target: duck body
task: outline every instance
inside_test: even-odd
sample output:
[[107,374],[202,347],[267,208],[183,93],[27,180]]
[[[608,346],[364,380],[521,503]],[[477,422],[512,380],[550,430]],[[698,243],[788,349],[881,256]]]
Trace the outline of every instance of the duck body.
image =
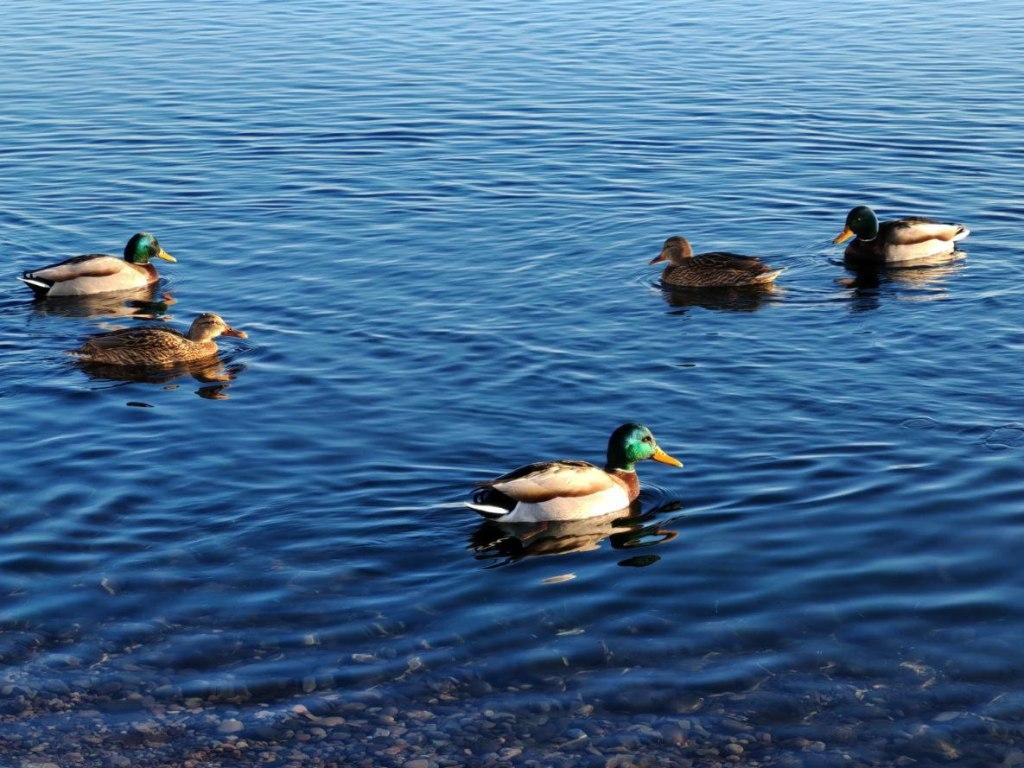
[[105,254],[92,254],[74,257],[59,263],[24,273],[21,279],[39,296],[56,297],[76,297],[149,287],[160,278],[152,264],[138,265]]
[[674,236],[666,240],[660,254],[649,263],[669,262],[661,276],[661,283],[668,287],[691,288],[721,288],[771,285],[783,270],[771,268],[759,258],[726,252],[711,252],[694,255],[691,246],[685,238]]
[[172,365],[204,359],[216,354],[218,347],[214,341],[194,342],[176,330],[156,327],[122,329],[99,335],[85,342],[76,353],[82,361],[122,366],[149,366]]
[[832,242],[839,244],[850,238],[854,238],[845,249],[844,258],[855,266],[912,266],[927,262],[934,263],[940,258],[953,255],[957,243],[969,235],[970,231],[965,225],[951,222],[940,222],[929,218],[912,216],[879,223],[873,211],[866,206],[857,206],[849,212],[844,229]]
[[523,523],[578,520],[607,515],[627,508],[639,497],[640,485],[634,465],[637,460],[651,459],[679,467],[683,464],[661,450],[646,427],[633,423],[621,425],[609,439],[608,460],[604,468],[584,461],[564,460],[533,463],[519,468],[490,481],[479,484],[469,507],[484,516],[502,523]]
[[125,248],[123,259],[101,253],[77,256],[38,269],[25,271],[20,278],[38,297],[77,297],[139,289],[153,285],[160,277],[150,260],[153,256],[172,262],[176,260],[162,248],[153,236],[147,233],[138,233],[131,238]]
[[218,350],[215,338],[222,334],[245,338],[244,332],[231,328],[217,315],[207,313],[200,316],[194,321],[187,335],[166,327],[146,327],[123,329],[97,335],[89,339],[73,353],[84,363],[132,367],[167,367],[207,359],[216,354]]
[[600,516],[628,508],[639,494],[639,483],[636,473],[607,471],[593,464],[582,461],[561,460],[529,464],[481,485],[470,507],[487,517],[509,523],[577,520]]

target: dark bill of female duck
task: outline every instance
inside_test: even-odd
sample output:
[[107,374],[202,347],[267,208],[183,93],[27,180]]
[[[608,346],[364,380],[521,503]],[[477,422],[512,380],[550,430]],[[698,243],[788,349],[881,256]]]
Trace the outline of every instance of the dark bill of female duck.
[[850,210],[846,218],[844,229],[833,240],[833,244],[840,244],[852,238],[844,253],[845,257],[856,263],[893,265],[903,263],[910,265],[953,254],[956,243],[966,238],[971,232],[964,224],[937,221],[927,218],[914,216],[880,222],[871,207],[860,205]]
[[661,276],[661,282],[666,287],[689,288],[734,288],[771,285],[783,270],[771,268],[759,258],[726,252],[711,252],[694,255],[691,245],[685,237],[671,236],[664,242],[661,252],[648,263],[668,262]]
[[510,523],[526,523],[557,520],[577,520],[600,516],[627,509],[639,496],[640,486],[635,466],[638,461],[651,460],[681,468],[683,463],[662,450],[648,427],[635,423],[627,423],[618,427],[609,438],[604,468],[587,462],[570,460],[539,462],[521,467],[493,480],[478,484],[473,500],[466,505],[488,519]]
[[144,288],[156,282],[160,277],[150,260],[157,258],[170,262],[176,262],[175,258],[160,245],[155,236],[149,233],[142,232],[133,235],[126,245],[121,258],[103,254],[90,254],[74,257],[38,269],[25,271],[20,279],[29,286],[38,297],[74,297]]

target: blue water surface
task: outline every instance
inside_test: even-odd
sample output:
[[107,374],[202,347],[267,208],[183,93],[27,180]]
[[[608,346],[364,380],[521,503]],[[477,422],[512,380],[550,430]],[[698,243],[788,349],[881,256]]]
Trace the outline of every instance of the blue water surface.
[[[774,2],[328,3],[9,0],[0,22],[0,425],[0,681],[43,691],[58,684],[92,702],[112,681],[157,698],[236,696],[236,707],[286,707],[313,695],[415,702],[439,679],[484,681],[465,707],[527,707],[539,697],[592,705],[614,718],[688,711],[711,727],[724,716],[816,741],[836,723],[863,729],[848,750],[866,760],[893,759],[926,726],[962,753],[1002,762],[1022,716],[1024,605],[1022,216],[1024,212],[1024,8],[1018,2]],[[65,353],[92,332],[141,323],[118,300],[83,309],[35,302],[15,278],[24,269],[96,249],[116,253],[136,230],[151,230],[180,263],[159,266],[175,302],[158,320],[182,328],[200,311],[217,311],[250,338],[223,340],[219,377],[129,381],[83,372]],[[474,483],[537,458],[602,458],[609,431],[625,420],[644,421],[686,469],[642,465],[642,517],[624,524],[518,533],[488,527],[461,505]],[[950,266],[870,277],[847,272],[831,239],[859,202],[886,216],[920,213],[967,223],[966,258]],[[685,234],[697,249],[754,253],[787,270],[773,293],[666,296],[648,262],[669,234]]]

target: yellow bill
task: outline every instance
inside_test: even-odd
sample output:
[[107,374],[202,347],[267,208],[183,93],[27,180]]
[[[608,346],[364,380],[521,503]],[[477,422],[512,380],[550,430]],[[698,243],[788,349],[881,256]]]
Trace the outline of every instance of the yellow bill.
[[673,457],[665,452],[658,446],[651,458],[655,461],[677,467],[684,467],[683,462]]
[[155,255],[159,258],[169,262],[176,263],[177,259],[170,254],[162,248],[160,248],[159,252]]
[[849,228],[845,228],[842,232],[833,239],[833,244],[839,244],[845,241],[854,236],[855,233]]

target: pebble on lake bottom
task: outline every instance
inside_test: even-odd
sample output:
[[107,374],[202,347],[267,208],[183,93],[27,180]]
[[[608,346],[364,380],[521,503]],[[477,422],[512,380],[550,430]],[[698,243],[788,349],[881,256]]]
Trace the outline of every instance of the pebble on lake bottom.
[[[17,768],[96,766],[163,768],[224,768],[248,765],[380,768],[454,768],[458,766],[545,768],[721,768],[725,766],[815,768],[839,765],[856,768],[958,764],[968,755],[972,765],[1024,766],[1024,751],[1017,730],[999,728],[966,710],[941,710],[898,735],[874,728],[893,724],[886,710],[861,709],[857,717],[825,725],[820,694],[773,714],[748,694],[723,695],[707,701],[685,697],[676,703],[651,697],[646,711],[570,694],[535,695],[517,699],[519,688],[498,689],[478,677],[425,679],[425,665],[412,665],[419,671],[418,682],[385,692],[372,687],[359,693],[321,691],[282,701],[255,701],[242,688],[229,688],[231,696],[178,696],[173,684],[158,685],[159,695],[112,684],[101,693],[64,686],[59,696],[9,682],[0,687],[0,755]],[[859,699],[853,693],[835,709],[837,716]],[[786,726],[764,727],[779,714],[788,718]]]

